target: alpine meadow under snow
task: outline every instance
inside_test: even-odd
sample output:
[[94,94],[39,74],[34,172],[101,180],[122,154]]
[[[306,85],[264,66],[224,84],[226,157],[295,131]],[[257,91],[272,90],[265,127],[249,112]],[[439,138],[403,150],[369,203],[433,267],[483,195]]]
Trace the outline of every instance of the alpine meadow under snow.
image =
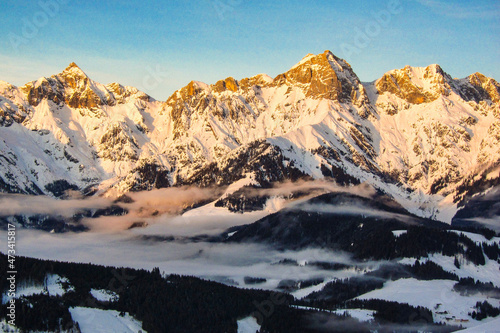
[[[191,81],[162,103],[133,87],[94,82],[73,62],[60,73],[16,87],[0,80],[0,237],[7,237],[7,224],[17,227],[17,255],[22,255],[17,294],[18,328],[10,327],[4,314],[0,319],[0,330],[87,332],[164,332],[230,332],[421,331],[452,332],[461,328],[491,327],[500,313],[500,83],[477,72],[461,80],[450,77],[439,65],[391,70],[374,82],[362,83],[349,64],[329,51],[317,55],[309,54],[289,70],[273,78],[263,74],[239,80],[230,77],[212,84]],[[2,284],[2,309],[8,305],[7,284]],[[1,255],[0,267],[7,268],[7,256]],[[43,313],[46,319],[35,321]]]

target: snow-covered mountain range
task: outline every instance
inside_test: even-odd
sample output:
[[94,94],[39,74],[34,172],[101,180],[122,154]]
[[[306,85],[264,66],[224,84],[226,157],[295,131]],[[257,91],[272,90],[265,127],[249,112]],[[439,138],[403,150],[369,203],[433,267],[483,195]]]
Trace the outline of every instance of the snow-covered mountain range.
[[98,194],[117,196],[127,192],[182,185],[213,186],[233,186],[223,195],[227,197],[243,187],[270,187],[276,182],[303,179],[331,179],[341,184],[366,182],[382,192],[390,195],[411,213],[449,223],[459,207],[465,205],[473,195],[500,184],[500,83],[477,72],[463,79],[454,79],[438,65],[391,70],[374,82],[362,83],[349,64],[328,51],[318,55],[308,55],[288,71],[273,78],[263,74],[239,80],[230,77],[210,85],[194,81],[177,91],[165,102],[158,101],[135,88],[113,83],[106,85],[93,81],[74,62],[59,74],[33,81],[19,88],[0,80],[0,192],[61,196],[68,189],[78,190],[87,195]]

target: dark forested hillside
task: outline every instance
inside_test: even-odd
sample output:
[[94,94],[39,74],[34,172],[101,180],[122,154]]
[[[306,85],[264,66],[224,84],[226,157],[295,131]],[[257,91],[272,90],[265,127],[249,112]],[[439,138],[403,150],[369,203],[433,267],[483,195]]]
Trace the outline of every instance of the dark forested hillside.
[[[393,259],[401,257],[415,257],[426,256],[430,253],[441,253],[448,256],[462,255],[468,260],[478,265],[484,265],[485,261],[484,252],[491,258],[497,258],[500,251],[498,245],[477,244],[465,236],[454,232],[449,232],[450,226],[439,222],[414,216],[410,214],[393,202],[379,199],[370,199],[346,193],[329,193],[312,199],[301,205],[272,214],[252,224],[242,227],[226,241],[231,242],[258,242],[270,244],[279,249],[298,249],[310,247],[319,247],[349,252],[359,259]],[[484,229],[474,229],[475,232],[481,233],[490,238],[496,234],[490,230]],[[407,230],[397,237],[391,232],[397,230]],[[308,208],[313,206],[314,212]]]
[[[162,274],[157,267],[151,271],[122,268],[107,267],[90,264],[68,263],[20,257],[16,260],[18,269],[17,276],[24,281],[28,281],[32,284],[42,284],[48,274],[56,274],[67,279],[64,287],[66,291],[63,295],[56,296],[44,293],[16,298],[16,325],[22,332],[37,331],[64,331],[79,332],[79,324],[71,318],[70,308],[83,307],[117,311],[124,315],[128,313],[142,323],[142,328],[148,332],[237,332],[237,320],[247,317],[253,316],[261,326],[260,333],[283,332],[325,332],[326,327],[336,327],[346,332],[369,332],[375,327],[383,332],[387,323],[409,324],[408,318],[416,313],[428,319],[429,315],[428,310],[395,303],[379,302],[366,302],[362,305],[377,312],[374,323],[361,323],[356,320],[330,312],[332,305],[368,290],[381,287],[382,282],[367,284],[364,280],[340,281],[325,288],[327,294],[334,290],[344,290],[348,293],[335,301],[312,296],[309,300],[298,302],[290,294],[268,291],[241,289],[192,277]],[[108,290],[116,294],[119,299],[112,301],[100,301],[92,296],[91,289]],[[3,293],[7,289],[6,278],[7,257],[0,253],[1,289]],[[424,321],[420,327],[434,327],[440,331],[451,331],[451,327],[433,326],[432,319]],[[399,309],[394,317],[389,314],[387,304]],[[7,305],[2,305],[0,319],[5,319]],[[412,326],[408,326],[404,331],[409,332],[418,331]],[[300,307],[299,304],[314,305],[318,308]]]

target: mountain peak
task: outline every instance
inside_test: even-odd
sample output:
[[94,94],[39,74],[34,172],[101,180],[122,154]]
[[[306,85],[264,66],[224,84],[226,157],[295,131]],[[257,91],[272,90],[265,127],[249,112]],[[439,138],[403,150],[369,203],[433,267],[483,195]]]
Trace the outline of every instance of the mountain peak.
[[309,53],[304,57],[296,64],[290,69],[290,70],[300,66],[301,65],[307,62],[312,58],[316,57],[317,55]]
[[75,62],[71,62],[68,67],[69,68],[75,67],[79,68],[79,67]]
[[101,105],[114,105],[116,102],[114,95],[103,85],[90,79],[76,63],[72,62],[61,73],[48,77],[43,77],[38,80],[27,84],[24,88],[26,94],[27,94],[30,105],[36,106],[44,99],[50,100],[56,104],[65,103],[69,106],[75,108],[94,108]]
[[477,72],[470,75],[465,79],[474,87],[478,93],[478,97],[474,98],[477,100],[480,100],[486,97],[495,103],[500,102],[500,85],[497,81],[492,78],[487,77],[481,73]]
[[417,77],[420,79],[424,79],[432,75],[438,74],[439,75],[444,75],[446,74],[442,68],[439,64],[432,64],[425,67],[413,66],[407,65],[400,69],[394,69],[384,74],[393,74],[402,73],[408,75],[412,77]]
[[343,71],[346,67],[350,69],[350,65],[344,60],[338,57],[332,52],[330,50],[326,50],[322,53],[318,54],[313,54],[309,53],[299,62],[290,69],[291,70],[298,67],[305,65],[317,64],[321,66],[330,67],[335,70]]
[[432,64],[428,66],[427,66],[426,70],[427,69],[430,71],[432,71],[436,73],[442,73],[444,72],[442,68],[439,64]]
[[71,62],[64,70],[61,74],[66,75],[64,76],[68,75],[77,77],[82,78],[88,78],[88,77],[84,71],[74,62]]
[[323,55],[330,61],[334,60],[337,61],[341,61],[346,64],[348,63],[345,60],[338,57],[331,51],[330,50],[326,50],[321,54]]
[[286,84],[302,87],[307,97],[332,99],[342,101],[350,101],[352,96],[353,91],[357,91],[360,81],[347,62],[337,57],[331,51],[327,50],[322,53],[315,55],[309,54],[287,72],[277,76],[274,80],[276,85]]
[[393,94],[406,101],[412,104],[419,104],[432,102],[441,96],[446,96],[450,94],[452,89],[453,79],[437,64],[432,64],[426,67],[413,67],[408,65],[401,69],[392,70],[384,74],[381,78],[376,81],[376,88],[380,95],[386,92]]

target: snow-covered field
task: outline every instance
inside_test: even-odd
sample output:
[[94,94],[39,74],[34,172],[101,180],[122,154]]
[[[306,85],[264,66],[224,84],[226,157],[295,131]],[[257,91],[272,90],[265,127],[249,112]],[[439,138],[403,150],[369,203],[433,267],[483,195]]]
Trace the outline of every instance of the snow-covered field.
[[[50,296],[61,296],[65,294],[66,292],[74,290],[73,286],[69,285],[69,280],[65,277],[60,277],[59,275],[55,274],[49,274],[46,278],[46,285],[49,297]],[[67,287],[65,288],[64,284],[67,284]]]
[[304,298],[314,292],[322,290],[326,285],[328,283],[333,281],[337,279],[338,278],[334,278],[334,279],[325,280],[325,281],[317,285],[301,289],[298,290],[291,293],[296,299],[300,299]]
[[[20,280],[17,286],[16,294],[16,298],[40,294],[43,294],[51,296],[63,296],[66,292],[74,290],[74,287],[69,284],[69,280],[56,274],[50,274],[46,276],[46,277],[43,285],[35,284],[24,280]],[[8,296],[5,292],[2,296],[2,304],[6,304],[9,300]]]
[[95,289],[91,289],[90,294],[97,300],[103,302],[111,302],[116,301],[120,298],[119,297],[116,293],[108,290],[100,289],[99,290]]
[[346,313],[353,318],[354,318],[362,322],[365,322],[373,320],[375,311],[363,309],[347,309],[345,310],[338,310],[334,311],[335,314],[342,315]]
[[[491,282],[496,286],[500,286],[500,265],[497,261],[491,260],[485,256],[485,265],[477,266],[470,262],[469,262],[462,258],[459,259],[460,264],[460,268],[457,268],[454,264],[454,257],[444,256],[445,255],[434,253],[436,254],[430,254],[426,257],[419,258],[420,262],[432,261],[442,267],[446,271],[456,274],[460,278],[472,277],[476,280],[486,283]],[[413,265],[417,259],[415,258],[402,258],[399,262],[403,264],[408,264]]]
[[408,230],[396,230],[392,231],[392,232],[395,237],[398,237],[408,232],[406,231]]
[[253,317],[251,316],[237,321],[238,327],[238,333],[254,333],[260,330],[260,326],[257,322],[257,320]]
[[496,333],[500,332],[500,318],[487,318],[480,322],[481,323],[476,326],[462,330],[456,332],[467,333]]
[[494,238],[488,240],[487,238],[480,234],[455,230],[451,230],[450,232],[452,232],[463,235],[467,237],[478,244],[487,243],[485,244],[491,245],[496,244],[500,244],[500,237],[492,237]]
[[403,303],[407,303],[413,306],[422,306],[430,309],[433,313],[434,321],[437,323],[441,322],[458,325],[460,324],[466,327],[472,327],[482,322],[474,320],[470,317],[468,313],[474,311],[474,307],[478,301],[482,302],[486,300],[495,307],[500,307],[500,300],[490,298],[486,295],[477,294],[470,296],[462,296],[458,293],[453,291],[453,287],[457,281],[443,280],[421,281],[411,278],[385,282],[383,289],[374,290],[358,297],[358,299],[378,299]]
[[[16,298],[26,296],[28,296],[40,294],[45,294],[46,292],[45,288],[43,286],[37,285],[33,285],[31,286],[18,286],[18,288],[16,292]],[[10,299],[7,294],[8,293],[4,293],[3,295],[2,293],[2,304],[6,304],[8,303]]]
[[107,333],[111,332],[122,333],[130,333],[147,332],[142,329],[142,324],[127,313],[122,317],[118,311],[110,310],[105,310],[81,307],[75,307],[69,309],[73,320],[78,323],[82,333]]
[[0,320],[0,332],[13,332],[17,333],[19,331],[15,326],[11,325],[7,322],[7,319],[2,319],[4,320]]

